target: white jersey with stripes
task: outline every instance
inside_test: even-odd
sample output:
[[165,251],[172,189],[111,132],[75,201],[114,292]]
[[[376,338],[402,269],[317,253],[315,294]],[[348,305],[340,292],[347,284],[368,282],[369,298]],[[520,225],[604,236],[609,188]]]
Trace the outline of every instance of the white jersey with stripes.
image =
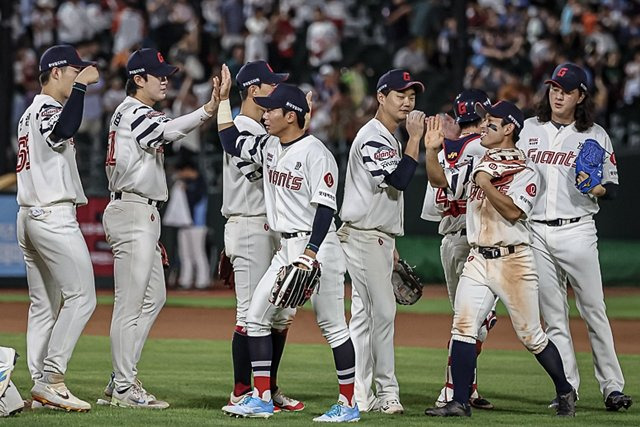
[[43,94],[38,94],[22,116],[18,125],[18,156],[16,169],[18,186],[17,193],[18,204],[25,207],[46,206],[62,202],[69,202],[80,205],[87,204],[87,199],[84,193],[78,171],[76,160],[76,151],[73,139],[59,140],[53,137],[52,132],[58,122],[63,106],[51,96]]
[[351,146],[346,176],[344,197],[340,215],[342,221],[350,223],[354,228],[365,229],[375,229],[393,235],[403,235],[404,208],[403,193],[385,182],[385,178],[397,168],[402,156],[402,145],[379,120],[374,118],[365,124],[359,131]]

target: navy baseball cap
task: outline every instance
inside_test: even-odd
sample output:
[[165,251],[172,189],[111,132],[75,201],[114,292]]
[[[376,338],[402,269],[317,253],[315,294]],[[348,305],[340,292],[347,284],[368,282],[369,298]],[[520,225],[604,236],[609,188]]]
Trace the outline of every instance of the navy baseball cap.
[[277,85],[273,91],[268,96],[262,97],[255,97],[253,102],[266,109],[272,109],[281,108],[303,114],[306,114],[309,110],[308,104],[304,93],[296,86],[289,84],[282,83]]
[[588,91],[587,81],[588,83],[587,75],[583,68],[573,63],[565,63],[557,66],[552,74],[552,78],[545,81],[545,84],[552,84],[558,86],[568,93],[576,89],[580,89],[583,93]]
[[376,88],[377,92],[389,89],[387,90],[403,91],[411,87],[415,87],[416,92],[422,92],[426,89],[421,82],[414,80],[409,72],[401,69],[392,69],[381,76],[378,81]]
[[456,121],[458,124],[476,121],[483,118],[477,114],[475,107],[477,102],[485,106],[491,106],[491,102],[487,94],[483,90],[477,89],[467,89],[458,94],[454,101],[454,113]]
[[514,104],[508,101],[503,101],[501,100],[494,104],[487,106],[480,103],[476,103],[475,108],[476,113],[481,117],[485,117],[486,113],[493,117],[504,119],[515,125],[518,130],[522,130],[524,122],[524,115],[520,109]]
[[127,71],[130,78],[136,75],[140,75],[149,74],[158,77],[164,77],[169,76],[178,71],[178,67],[166,63],[161,53],[152,48],[144,48],[134,52],[129,58],[127,64]]
[[40,73],[50,70],[55,67],[73,66],[74,67],[83,68],[97,64],[95,62],[87,61],[83,61],[74,47],[70,45],[55,45],[46,50],[41,57],[39,65],[39,69]]
[[289,75],[288,73],[274,73],[268,62],[261,60],[246,63],[246,64],[241,67],[236,77],[236,81],[241,90],[246,89],[252,85],[259,85],[263,83],[268,84],[278,84],[288,79]]

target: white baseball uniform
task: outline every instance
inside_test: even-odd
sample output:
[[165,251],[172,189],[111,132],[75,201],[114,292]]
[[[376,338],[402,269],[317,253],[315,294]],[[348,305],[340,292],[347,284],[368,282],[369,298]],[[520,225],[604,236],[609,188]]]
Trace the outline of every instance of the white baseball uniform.
[[[440,164],[443,168],[451,189],[433,188],[428,182],[422,211],[421,218],[430,221],[439,222],[439,233],[443,236],[440,249],[441,261],[443,268],[448,295],[453,309],[458,283],[471,248],[467,240],[466,219],[466,196],[462,193],[468,184],[473,164],[478,162],[487,150],[481,144],[480,134],[472,133],[455,140],[444,140],[444,149],[437,154]],[[453,382],[449,357],[445,375],[445,385],[441,390],[437,402],[441,404],[451,401],[453,397]],[[478,332],[477,338],[481,343],[486,340],[488,333],[488,323],[484,321]],[[477,389],[476,375],[474,375],[471,398],[479,397]],[[491,310],[495,310],[498,299],[497,297]]]
[[73,139],[55,141],[50,138],[60,116],[62,105],[49,95],[39,94],[21,117],[18,127],[17,198],[20,208],[17,218],[17,231],[19,244],[24,254],[31,303],[28,317],[27,340],[27,362],[33,381],[41,378],[44,371],[64,374],[77,341],[95,308],[96,303],[93,267],[87,246],[76,219],[76,206],[86,204],[87,200],[82,187],[75,158],[76,152]]
[[[395,373],[394,345],[393,345],[396,304],[391,281],[394,259],[395,237],[403,235],[404,209],[403,193],[385,182],[384,178],[395,170],[402,157],[402,145],[379,120],[373,118],[359,130],[351,146],[346,176],[344,197],[340,215],[343,224],[338,233],[347,262],[347,266],[352,282],[352,315],[349,327],[356,354],[355,397],[359,407],[366,411],[372,409],[376,403],[376,397],[381,403],[395,399],[399,400],[399,388]],[[375,383],[375,394],[371,388]]]
[[585,132],[578,132],[573,124],[558,129],[552,122],[541,123],[535,117],[525,121],[518,145],[537,165],[540,171],[543,185],[532,215],[533,248],[540,281],[540,306],[549,337],[556,345],[562,357],[568,380],[577,391],[580,381],[569,325],[569,310],[567,302],[567,279],[574,291],[579,312],[587,324],[595,368],[595,375],[604,398],[614,391],[622,391],[625,383],[616,353],[611,329],[606,313],[598,255],[596,229],[593,217],[599,210],[597,197],[583,194],[575,187],[575,160],[585,139],[592,138],[599,142],[608,152],[604,164],[603,183],[619,183],[612,144],[605,130],[597,124]]
[[531,239],[529,226],[530,216],[540,184],[540,178],[533,163],[527,159],[526,168],[512,176],[510,180],[497,187],[500,192],[510,197],[514,203],[525,215],[513,223],[503,217],[488,200],[483,190],[471,182],[467,200],[467,214],[466,221],[468,242],[472,247],[459,282],[454,304],[455,312],[452,330],[452,339],[475,344],[479,328],[494,304],[495,294],[499,296],[507,308],[515,331],[519,339],[532,353],[537,354],[546,347],[548,340],[541,326],[539,318],[537,275],[532,251],[530,247]]
[[[223,163],[223,197],[222,214],[228,219],[225,228],[225,251],[233,266],[235,282],[236,304],[236,326],[246,327],[246,318],[254,291],[260,279],[264,276],[279,245],[280,235],[270,227],[267,218],[264,194],[263,171],[262,165],[231,156],[225,152]],[[234,124],[240,133],[255,135],[265,135],[266,131],[262,124],[245,115],[238,115],[234,120]],[[293,319],[292,312],[285,311],[286,318],[278,316],[274,321],[274,329],[285,330]]]
[[210,117],[202,108],[173,120],[132,97],[127,97],[115,110],[110,125],[106,170],[112,199],[105,210],[103,218],[105,233],[114,255],[115,301],[110,333],[116,390],[124,390],[134,383],[137,373],[137,365],[147,336],[166,299],[166,291],[160,249],[158,245],[161,227],[157,206],[169,198],[164,168],[163,145],[180,139]]
[[[277,232],[283,233],[280,242],[281,246],[273,258],[269,267],[255,289],[247,316],[247,331],[249,336],[266,336],[270,334],[274,319],[288,311],[292,317],[294,309],[279,309],[268,301],[280,267],[291,264],[303,253],[310,236],[318,203],[335,209],[338,169],[334,157],[322,142],[313,136],[305,135],[296,141],[286,145],[281,144],[278,138],[266,134],[257,136],[241,135],[236,142],[241,148],[241,158],[262,165],[266,173],[264,177],[264,189],[266,212],[270,227]],[[319,289],[311,298],[317,321],[322,333],[332,348],[338,347],[350,338],[344,311],[344,275],[346,267],[335,231],[335,226],[333,222],[317,254],[322,270]]]

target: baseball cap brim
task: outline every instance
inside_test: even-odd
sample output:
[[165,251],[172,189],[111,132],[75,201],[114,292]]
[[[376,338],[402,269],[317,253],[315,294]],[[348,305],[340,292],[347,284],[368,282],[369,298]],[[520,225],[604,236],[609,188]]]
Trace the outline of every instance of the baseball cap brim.
[[166,63],[162,63],[147,72],[150,74],[157,77],[166,77],[171,75],[177,72],[179,69],[178,67],[170,65]]
[[85,61],[81,60],[67,65],[79,68],[85,68],[90,66],[94,66],[98,63],[94,61]]
[[546,84],[551,84],[560,88],[567,92],[570,92],[580,87],[579,83],[574,84],[570,84],[566,81],[563,85],[561,82],[551,79],[549,79],[544,82]]
[[272,98],[268,96],[263,96],[265,97],[254,97],[253,99],[256,104],[266,109],[269,109],[284,108],[284,107],[280,101]]
[[[389,86],[390,90],[394,90],[400,92],[408,89],[415,86],[414,90],[415,89],[417,93],[421,93],[425,91],[425,87],[421,82],[417,81],[412,81],[408,82],[403,86],[395,88],[393,88]],[[379,88],[378,91],[380,90]]]

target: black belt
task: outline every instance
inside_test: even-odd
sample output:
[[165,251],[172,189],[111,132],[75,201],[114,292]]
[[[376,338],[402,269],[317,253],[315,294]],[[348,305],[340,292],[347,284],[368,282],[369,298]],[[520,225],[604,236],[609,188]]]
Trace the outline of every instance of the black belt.
[[582,217],[575,217],[577,218],[563,219],[559,219],[544,221],[537,220],[533,220],[534,222],[539,223],[545,224],[545,225],[554,227],[575,223],[580,221]]
[[307,236],[311,234],[311,232],[296,232],[292,233],[281,233],[281,236],[285,239],[290,239],[296,237],[302,237]]
[[515,253],[516,250],[516,246],[508,246],[504,247],[478,247],[477,250],[484,258],[489,259],[494,259],[511,254]]
[[467,231],[466,228],[464,228],[455,232],[447,233],[449,235],[454,235],[465,236],[467,235]]
[[[164,206],[165,202],[146,198],[140,196],[141,199],[145,199],[147,200],[147,204],[151,205],[157,208],[158,209],[162,209],[163,205]],[[114,192],[113,194],[113,198],[114,200],[118,200],[122,199],[122,192]]]

